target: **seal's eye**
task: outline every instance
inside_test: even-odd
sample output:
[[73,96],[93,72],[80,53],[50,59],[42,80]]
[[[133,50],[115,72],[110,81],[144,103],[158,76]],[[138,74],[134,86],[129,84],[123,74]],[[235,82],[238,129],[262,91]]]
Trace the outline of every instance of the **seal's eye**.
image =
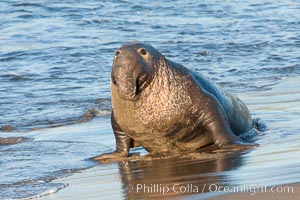
[[139,50],[139,53],[142,55],[146,55],[147,53],[147,51],[143,48]]
[[117,56],[121,53],[120,52],[118,49],[115,53],[115,56]]

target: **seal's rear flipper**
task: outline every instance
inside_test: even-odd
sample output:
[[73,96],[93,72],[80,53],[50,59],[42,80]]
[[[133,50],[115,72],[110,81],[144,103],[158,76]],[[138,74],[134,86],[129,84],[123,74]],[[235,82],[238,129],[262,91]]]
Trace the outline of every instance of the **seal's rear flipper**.
[[213,153],[211,154],[220,153],[229,153],[237,151],[252,149],[259,146],[258,144],[251,143],[247,143],[240,140],[235,141],[230,143],[219,144],[221,145],[214,144],[208,145],[197,150],[197,153]]
[[240,139],[238,139],[232,142],[222,144],[218,145],[219,147],[218,151],[217,149],[216,151],[221,152],[236,151],[252,149],[259,146],[259,144],[253,143],[247,143]]

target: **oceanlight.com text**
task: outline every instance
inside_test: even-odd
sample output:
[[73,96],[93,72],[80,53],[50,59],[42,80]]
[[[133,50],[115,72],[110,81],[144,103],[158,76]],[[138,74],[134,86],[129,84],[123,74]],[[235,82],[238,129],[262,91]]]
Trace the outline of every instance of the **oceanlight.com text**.
[[146,184],[140,183],[135,185],[126,185],[125,188],[126,190],[140,194],[160,194],[164,195],[168,193],[173,193],[184,194],[182,193],[192,194],[208,192],[221,193],[247,193],[251,195],[254,195],[258,193],[284,193],[291,194],[295,192],[293,186],[270,186],[255,184],[251,185],[249,184],[245,184],[232,186],[228,185],[210,184],[205,184],[200,186],[192,184],[183,184],[175,183],[171,185],[161,184]]

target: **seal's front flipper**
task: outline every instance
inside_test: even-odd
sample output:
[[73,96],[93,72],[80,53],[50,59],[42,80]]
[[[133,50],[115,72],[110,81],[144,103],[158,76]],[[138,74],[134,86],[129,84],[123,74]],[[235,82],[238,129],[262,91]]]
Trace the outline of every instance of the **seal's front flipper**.
[[106,153],[96,157],[92,158],[94,160],[103,162],[110,161],[116,161],[121,160],[128,157],[129,151],[130,148],[133,147],[133,143],[134,143],[133,139],[126,134],[119,126],[115,121],[113,113],[112,112],[111,120],[114,133],[116,141],[116,149],[114,152],[110,153]]
[[124,132],[120,131],[114,130],[114,132],[116,140],[116,149],[114,152],[110,153],[106,153],[96,157],[92,158],[93,160],[100,161],[111,161],[120,160],[120,158],[124,158],[128,157],[130,147],[132,147],[133,141],[133,139],[126,135]]

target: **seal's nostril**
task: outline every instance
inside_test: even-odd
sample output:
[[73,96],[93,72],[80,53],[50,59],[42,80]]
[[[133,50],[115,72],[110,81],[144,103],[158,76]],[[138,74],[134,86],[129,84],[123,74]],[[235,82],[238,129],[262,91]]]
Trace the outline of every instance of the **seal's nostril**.
[[120,50],[118,50],[115,52],[115,56],[117,56],[121,53]]

